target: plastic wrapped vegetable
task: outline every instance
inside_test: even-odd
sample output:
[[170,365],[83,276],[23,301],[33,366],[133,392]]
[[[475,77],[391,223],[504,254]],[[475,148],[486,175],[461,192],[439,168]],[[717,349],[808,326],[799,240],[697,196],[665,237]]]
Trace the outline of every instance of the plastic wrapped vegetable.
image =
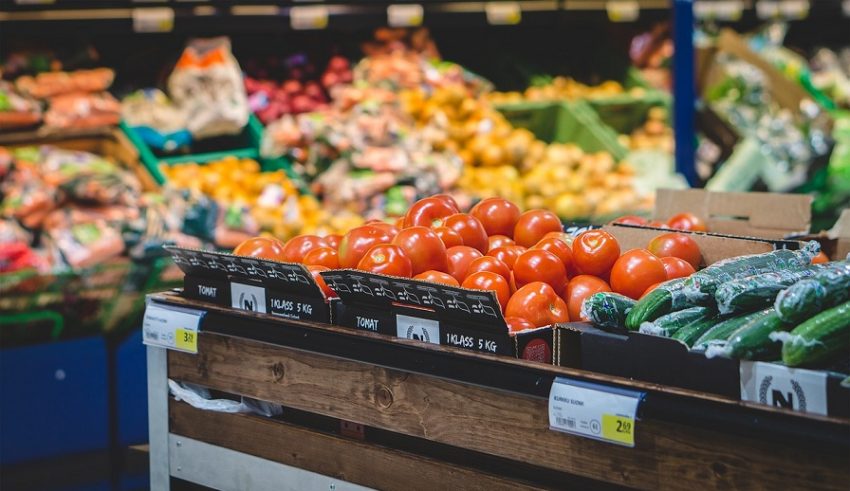
[[583,301],[580,314],[582,318],[588,319],[596,325],[603,327],[614,328],[618,328],[623,326],[627,315],[630,310],[637,302],[623,295],[611,292],[601,292],[592,295]]
[[705,355],[709,357],[718,356],[750,360],[777,360],[780,356],[782,344],[773,338],[773,333],[789,329],[793,326],[782,321],[773,309],[768,309],[768,314],[757,316],[734,331],[722,345],[708,347]]
[[738,312],[748,312],[764,308],[772,304],[779,292],[791,285],[803,279],[813,277],[822,267],[817,265],[813,265],[800,268],[796,268],[761,274],[739,279],[724,283],[717,288],[714,295],[718,310],[722,314],[730,314]]
[[651,322],[644,322],[640,327],[639,332],[645,334],[660,336],[665,337],[670,337],[681,329],[694,323],[701,322],[714,317],[715,313],[714,310],[706,307],[693,307],[670,313],[662,316]]
[[769,315],[774,309],[766,309],[764,310],[730,318],[716,324],[699,337],[693,344],[693,349],[705,349],[711,346],[715,346],[724,342],[735,332],[742,327],[750,323],[761,319]]
[[812,277],[798,282],[779,293],[776,298],[775,307],[778,314],[783,321],[791,323],[797,323],[825,309],[850,299],[850,262],[843,261],[828,264]]
[[815,315],[799,325],[789,333],[773,333],[772,338],[782,341],[782,360],[787,366],[809,365],[827,361],[843,353],[850,352],[850,301],[844,303]]

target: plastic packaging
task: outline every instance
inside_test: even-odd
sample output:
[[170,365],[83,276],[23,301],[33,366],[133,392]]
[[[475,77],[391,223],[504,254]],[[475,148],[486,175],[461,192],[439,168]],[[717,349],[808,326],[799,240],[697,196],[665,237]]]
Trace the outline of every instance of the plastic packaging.
[[623,327],[628,313],[636,303],[636,301],[623,295],[611,292],[601,292],[592,295],[584,300],[581,307],[580,314],[582,318],[588,319],[596,325],[601,327],[618,328]]
[[282,414],[282,407],[268,402],[243,397],[241,401],[236,401],[228,399],[213,399],[208,389],[193,384],[181,383],[169,379],[168,384],[170,392],[177,400],[181,400],[198,409],[228,413],[252,413],[270,417]]
[[790,269],[756,275],[739,279],[724,283],[717,288],[714,295],[720,314],[729,314],[737,312],[747,312],[762,309],[772,304],[780,291],[801,280],[814,276],[822,267],[814,265],[796,269]]
[[812,277],[798,282],[789,287],[778,294],[774,305],[778,314],[783,321],[791,323],[798,323],[820,312],[824,309],[841,303],[850,299],[850,262],[843,261],[828,264]]
[[639,333],[665,337],[670,337],[682,328],[697,322],[701,322],[714,316],[715,312],[711,309],[706,307],[693,307],[670,313],[662,316],[650,322],[645,322],[640,325]]

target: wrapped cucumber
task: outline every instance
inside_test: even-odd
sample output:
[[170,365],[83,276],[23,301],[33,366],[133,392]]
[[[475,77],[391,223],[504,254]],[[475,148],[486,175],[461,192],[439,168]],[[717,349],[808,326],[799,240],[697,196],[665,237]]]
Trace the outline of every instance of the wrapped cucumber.
[[600,292],[587,297],[583,302],[581,308],[581,317],[588,319],[596,325],[604,327],[615,328],[620,328],[624,326],[626,317],[628,313],[635,305],[636,301],[623,295],[611,292]]
[[665,337],[670,337],[682,328],[694,323],[706,320],[714,316],[715,312],[711,309],[706,307],[693,307],[670,313],[662,316],[650,322],[644,322],[639,329],[640,333]]
[[730,318],[718,323],[706,331],[693,343],[693,349],[706,349],[710,344],[717,346],[720,342],[724,342],[736,331],[745,325],[768,315],[773,309],[766,309],[764,310]]
[[689,347],[693,346],[694,342],[702,336],[707,331],[720,322],[720,320],[716,317],[707,317],[709,318],[694,322],[679,329],[671,335],[671,338],[682,342]]
[[782,361],[789,366],[795,366],[810,365],[828,361],[837,356],[850,352],[850,300],[837,306],[817,314],[800,324],[789,333],[774,333],[771,338],[782,341]]
[[774,305],[778,314],[783,321],[791,323],[798,323],[820,312],[825,309],[844,302],[850,299],[850,262],[846,261],[829,263],[809,279],[802,280],[792,285],[778,294]]
[[677,278],[663,283],[641,298],[630,312],[626,319],[626,328],[630,330],[638,330],[643,323],[657,318],[674,310],[673,303],[674,292],[682,288],[686,278]]
[[768,309],[770,312],[763,316],[759,316],[743,325],[731,334],[723,346],[708,347],[706,351],[706,357],[721,356],[732,358],[751,360],[775,360],[780,359],[782,343],[772,339],[773,333],[790,329],[792,325],[784,323],[773,309]]
[[780,291],[803,279],[813,277],[822,267],[818,265],[810,265],[799,268],[795,268],[774,272],[766,273],[730,281],[719,286],[715,291],[714,296],[720,314],[729,314],[747,312],[763,309],[771,305]]

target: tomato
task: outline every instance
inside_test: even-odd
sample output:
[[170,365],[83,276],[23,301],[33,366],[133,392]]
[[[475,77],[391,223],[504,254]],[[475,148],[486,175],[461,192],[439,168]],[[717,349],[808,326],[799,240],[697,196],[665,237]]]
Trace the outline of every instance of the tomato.
[[388,244],[379,244],[371,247],[358,263],[357,269],[364,271],[392,276],[405,277],[411,277],[413,268],[410,260],[399,246]]
[[541,327],[556,323],[569,322],[568,308],[563,299],[559,297],[551,286],[543,282],[532,282],[518,289],[510,298],[505,309],[505,317],[518,317],[526,320],[536,327]]
[[338,249],[340,268],[352,268],[356,267],[360,260],[372,246],[379,244],[388,244],[392,241],[393,237],[388,231],[380,227],[375,227],[368,225],[364,225],[351,230],[343,236]]
[[400,229],[393,224],[381,220],[374,219],[367,221],[364,225],[374,226],[385,230],[394,237],[398,234]]
[[589,320],[580,316],[581,305],[584,299],[596,293],[603,292],[610,292],[611,288],[608,283],[597,277],[590,275],[579,275],[570,280],[566,288],[565,301],[567,302],[570,319],[575,322]]
[[442,241],[447,249],[456,246],[463,245],[463,241],[460,235],[455,231],[443,226],[444,227],[436,227],[432,229]]
[[509,332],[516,332],[528,329],[536,328],[534,324],[527,320],[519,317],[506,317],[505,320],[509,330]]
[[329,288],[322,276],[319,273],[323,271],[328,271],[329,268],[319,265],[307,265],[306,267],[320,288],[326,298],[333,298],[338,296],[333,290]]
[[476,272],[487,271],[492,272],[504,277],[506,280],[510,280],[511,270],[503,261],[491,256],[483,256],[472,261],[469,266],[465,274],[469,275]]
[[416,226],[401,230],[391,243],[400,247],[412,262],[414,275],[429,270],[447,271],[448,267],[446,256],[446,247],[437,235],[429,227]]
[[457,208],[447,201],[436,197],[421,199],[412,205],[405,216],[404,223],[404,228],[415,226],[437,227],[443,225],[443,219],[458,212]]
[[331,247],[319,247],[312,250],[305,255],[302,262],[307,265],[320,265],[332,269],[339,269],[338,250]]
[[479,251],[468,246],[455,246],[447,249],[446,255],[448,262],[448,273],[456,279],[461,284],[466,276],[466,272],[473,260],[483,256]]
[[239,244],[233,251],[233,255],[273,260],[282,262],[286,261],[284,253],[284,247],[282,243],[276,239],[265,237],[256,237],[246,240]]
[[445,218],[443,222],[446,227],[454,231],[461,236],[464,245],[475,248],[483,254],[487,252],[488,246],[488,236],[483,226],[479,220],[471,215],[461,213],[457,213]]
[[442,193],[431,196],[433,198],[439,199],[446,202],[452,206],[453,206],[455,210],[460,211],[460,208],[456,200],[450,194]]
[[649,222],[644,218],[639,216],[633,215],[626,215],[618,218],[612,221],[613,224],[620,224],[631,225],[644,226]]
[[502,235],[510,237],[513,236],[515,226],[521,214],[519,209],[514,203],[502,198],[487,198],[478,203],[471,209],[469,213],[481,222],[488,235]]
[[343,235],[337,234],[331,234],[324,237],[325,241],[330,248],[338,249],[340,243]]
[[829,262],[829,259],[827,255],[822,251],[820,251],[812,260],[812,264],[821,264]]
[[558,217],[550,211],[537,209],[527,211],[521,214],[514,228],[513,238],[517,244],[526,247],[530,247],[540,241],[546,233],[553,232],[563,232],[563,227]]
[[684,213],[680,213],[672,217],[667,221],[667,225],[672,229],[690,231],[707,232],[707,227],[705,223],[702,219],[691,213],[686,212]]
[[563,263],[559,257],[548,251],[540,249],[530,249],[525,252],[517,259],[513,269],[514,277],[517,287],[521,289],[525,285],[534,282],[543,282],[549,284],[559,295],[563,290],[567,283],[567,274]]
[[395,227],[399,230],[403,229],[404,227],[404,216],[400,216],[402,217],[399,217],[393,222]]
[[653,220],[646,223],[646,226],[649,227],[666,229],[670,229],[672,227],[670,227],[665,223],[657,220]]
[[667,280],[667,273],[661,260],[646,249],[631,249],[622,255],[615,263],[611,270],[610,285],[614,291],[634,299],[638,298],[647,288],[653,284]]
[[433,283],[437,283],[455,287],[459,287],[460,283],[452,276],[441,271],[429,270],[416,275],[413,279],[427,281]]
[[640,298],[642,298],[663,283],[664,282],[658,282],[660,283],[656,283],[648,287],[642,294]]
[[579,272],[598,276],[605,276],[620,256],[620,248],[616,239],[610,234],[601,230],[590,230],[580,234],[573,243],[572,249],[574,262]]
[[321,247],[327,247],[328,245],[324,238],[314,235],[299,235],[289,240],[283,247],[283,256],[285,262],[290,262],[299,263],[303,262],[305,255],[314,249]]
[[545,250],[554,254],[562,261],[567,272],[568,276],[575,276],[577,273],[574,262],[571,248],[562,239],[552,237],[548,238],[544,238],[531,248]]
[[662,257],[660,259],[666,271],[667,279],[673,279],[675,278],[688,277],[696,271],[691,264],[684,260],[677,257]]
[[689,235],[672,232],[659,235],[652,239],[649,243],[647,249],[659,258],[668,257],[677,257],[686,261],[695,269],[698,268],[702,260],[700,249],[696,242]]
[[511,295],[509,283],[502,275],[488,271],[480,271],[471,274],[466,277],[461,286],[465,288],[494,291],[503,313]]
[[572,246],[574,240],[573,236],[565,232],[549,232],[545,234],[541,240],[545,239],[554,238],[561,240],[567,244],[568,246]]
[[527,250],[523,247],[519,246],[502,246],[487,252],[487,255],[498,259],[507,265],[512,270],[516,261],[516,260],[521,254]]
[[488,252],[494,249],[499,247],[506,246],[515,245],[515,242],[510,238],[506,236],[502,235],[492,235],[488,237]]

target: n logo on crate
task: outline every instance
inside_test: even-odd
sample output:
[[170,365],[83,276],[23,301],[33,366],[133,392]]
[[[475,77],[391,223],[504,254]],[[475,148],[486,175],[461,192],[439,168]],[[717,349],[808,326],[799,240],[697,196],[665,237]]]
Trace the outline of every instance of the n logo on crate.
[[439,322],[435,320],[425,319],[402,315],[397,315],[397,336],[401,338],[411,339],[436,344],[440,344],[440,333]]
[[771,406],[787,408],[796,411],[827,415],[826,373],[802,369],[795,369],[771,363],[742,361],[740,365],[741,391],[741,399]]
[[237,283],[231,283],[231,299],[232,307],[238,309],[262,313],[267,313],[265,289],[261,287]]

